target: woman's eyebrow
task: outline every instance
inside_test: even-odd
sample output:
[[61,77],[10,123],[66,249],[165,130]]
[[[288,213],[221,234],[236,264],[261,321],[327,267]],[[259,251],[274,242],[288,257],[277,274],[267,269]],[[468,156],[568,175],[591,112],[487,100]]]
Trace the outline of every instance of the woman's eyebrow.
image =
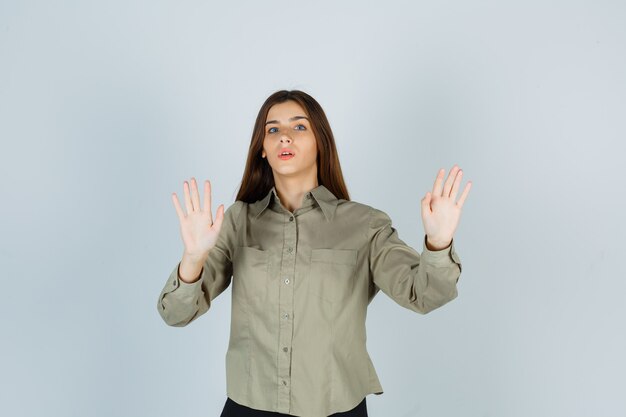
[[[303,116],[295,116],[291,118],[290,117],[289,121],[292,121],[300,119],[306,119],[308,122],[309,120],[307,117]],[[265,125],[272,123],[278,123],[278,121],[276,120],[270,120],[272,121],[267,121]]]

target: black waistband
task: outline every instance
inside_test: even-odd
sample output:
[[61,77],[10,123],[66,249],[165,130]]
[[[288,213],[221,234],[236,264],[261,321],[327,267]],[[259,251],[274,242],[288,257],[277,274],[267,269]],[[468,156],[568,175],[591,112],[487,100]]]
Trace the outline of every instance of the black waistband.
[[[282,413],[259,410],[254,409],[237,403],[228,397],[227,399],[220,417],[290,417],[291,415]],[[337,412],[328,417],[368,417],[367,413],[366,398],[364,398],[357,406],[350,410],[343,412]]]

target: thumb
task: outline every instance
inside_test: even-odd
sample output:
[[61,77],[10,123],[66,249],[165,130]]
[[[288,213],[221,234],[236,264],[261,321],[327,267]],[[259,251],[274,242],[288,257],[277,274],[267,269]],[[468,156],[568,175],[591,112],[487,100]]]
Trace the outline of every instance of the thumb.
[[426,195],[421,201],[421,207],[423,212],[426,213],[430,213],[431,209],[430,211],[431,193],[429,192],[428,191]]

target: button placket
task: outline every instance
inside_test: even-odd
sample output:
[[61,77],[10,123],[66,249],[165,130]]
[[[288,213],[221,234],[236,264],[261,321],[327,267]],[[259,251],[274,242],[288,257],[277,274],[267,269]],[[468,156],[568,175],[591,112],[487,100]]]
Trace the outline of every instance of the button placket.
[[291,391],[289,382],[291,373],[291,343],[293,336],[293,312],[294,286],[292,282],[294,277],[297,242],[297,225],[296,216],[286,211],[284,215],[283,242],[283,250],[281,254],[280,267],[277,272],[282,278],[282,283],[279,289],[279,305],[281,313],[281,319],[279,322],[279,346],[282,346],[283,354],[278,357],[277,380],[279,384],[278,403],[278,411],[284,413],[288,413],[290,409],[291,399]]

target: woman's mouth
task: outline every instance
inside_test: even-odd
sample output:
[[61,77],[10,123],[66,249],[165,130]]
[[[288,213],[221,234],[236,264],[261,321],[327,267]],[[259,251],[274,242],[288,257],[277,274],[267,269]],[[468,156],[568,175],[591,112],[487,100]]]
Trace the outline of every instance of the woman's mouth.
[[290,150],[292,149],[284,148],[283,148],[278,155],[278,158],[282,160],[286,160],[291,159],[294,155],[293,151]]

